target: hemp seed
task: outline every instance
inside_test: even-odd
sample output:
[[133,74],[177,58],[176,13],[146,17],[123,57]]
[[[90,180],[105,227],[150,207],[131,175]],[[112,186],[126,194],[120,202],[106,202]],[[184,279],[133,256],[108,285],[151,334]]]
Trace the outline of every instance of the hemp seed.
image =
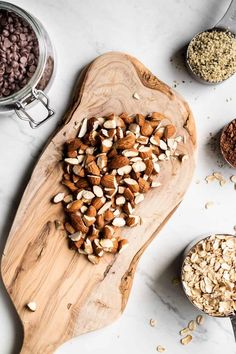
[[218,83],[232,76],[236,71],[236,40],[234,35],[230,31],[210,30],[197,34],[191,41],[188,47],[187,58],[188,63],[194,74],[211,83]]

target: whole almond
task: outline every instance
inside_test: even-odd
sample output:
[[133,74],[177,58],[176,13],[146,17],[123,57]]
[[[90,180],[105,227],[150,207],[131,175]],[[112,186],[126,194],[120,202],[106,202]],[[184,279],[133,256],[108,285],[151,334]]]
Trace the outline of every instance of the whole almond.
[[131,133],[129,134],[123,138],[119,139],[116,143],[117,150],[118,149],[128,149],[133,148],[133,147],[135,143],[135,135]]
[[83,245],[84,241],[82,237],[80,240],[76,241],[74,241],[74,245],[75,245],[77,249],[81,249],[79,248]]
[[75,230],[70,223],[66,222],[64,225],[65,230],[70,234],[74,234],[75,232]]
[[145,122],[143,126],[141,128],[141,134],[145,136],[150,136],[152,134],[153,130],[152,126],[147,122]]
[[99,176],[100,174],[100,170],[95,161],[91,161],[87,166],[86,164],[86,168],[87,170],[90,174]]
[[80,231],[85,234],[87,233],[89,229],[88,228],[85,224],[82,218],[81,217],[81,216],[75,214],[71,214],[70,219],[71,219],[71,223],[74,228],[76,231]]
[[103,215],[97,215],[96,220],[96,225],[98,229],[103,229],[104,225],[105,224]]
[[134,193],[139,191],[139,187],[137,181],[131,178],[125,178],[124,180],[125,184],[129,187],[132,192],[134,192]]
[[116,178],[114,175],[109,174],[102,176],[101,182],[102,186],[109,188],[115,188],[117,187],[117,183]]
[[108,222],[113,220],[115,216],[114,217],[114,213],[110,210],[109,209],[105,211],[104,216],[105,221],[109,221]]
[[73,213],[79,210],[83,204],[83,201],[81,200],[76,200],[72,202],[67,205],[67,208],[68,212]]
[[78,181],[76,183],[76,187],[79,189],[83,189],[89,187],[89,184],[86,178],[82,177],[80,177]]
[[151,115],[151,120],[156,120],[160,121],[166,118],[165,117],[162,113],[157,112],[153,112]]
[[102,231],[105,239],[111,239],[114,233],[114,227],[110,225],[105,225]]
[[79,149],[82,143],[81,139],[77,138],[71,140],[70,141],[67,146],[67,150],[68,152],[77,150],[78,149]]
[[129,188],[125,188],[124,195],[125,199],[128,201],[134,201],[134,195],[133,191]]
[[126,124],[130,124],[133,123],[134,119],[134,117],[129,116],[128,113],[125,112],[123,113],[119,116]]
[[145,119],[144,115],[140,114],[136,114],[136,120],[137,124],[141,127],[145,124]]
[[144,179],[140,177],[138,180],[139,187],[139,191],[142,193],[146,193],[150,188],[150,186],[149,182]]
[[98,210],[105,204],[106,200],[104,197],[95,197],[92,201],[92,206],[94,206],[96,210]]
[[127,165],[129,165],[129,161],[128,157],[126,157],[122,155],[118,155],[116,156],[110,161],[109,168],[112,169],[117,169],[123,167]]
[[76,158],[77,156],[77,151],[76,150],[74,151],[68,151],[67,153],[67,157],[70,158]]
[[171,137],[176,133],[176,129],[174,125],[168,125],[165,127],[164,136],[166,139]]
[[100,185],[101,179],[101,177],[99,176],[91,175],[87,175],[87,177],[92,186],[99,185]]
[[97,212],[96,208],[92,205],[91,204],[86,212],[86,215],[91,217],[95,217],[97,213]]
[[145,173],[148,177],[152,174],[154,167],[153,161],[151,159],[147,159],[146,161],[145,159],[146,170],[145,168]]
[[73,192],[77,190],[78,189],[73,182],[67,180],[63,180],[62,183],[64,185],[68,188]]

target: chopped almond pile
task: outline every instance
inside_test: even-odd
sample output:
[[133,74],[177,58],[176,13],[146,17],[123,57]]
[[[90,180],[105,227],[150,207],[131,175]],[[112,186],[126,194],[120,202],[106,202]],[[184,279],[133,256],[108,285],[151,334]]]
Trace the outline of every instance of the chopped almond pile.
[[105,252],[112,253],[121,252],[128,244],[127,240],[120,238],[118,231],[120,227],[125,226],[133,227],[140,224],[140,217],[134,214],[135,206],[144,200],[144,194],[151,188],[160,186],[158,179],[160,168],[159,161],[165,161],[174,156],[182,161],[182,156],[178,156],[176,151],[178,143],[184,141],[181,136],[175,137],[176,129],[174,125],[165,123],[169,121],[162,114],[155,112],[148,116],[137,114],[133,116],[124,113],[119,116],[112,114],[107,117],[84,119],[79,130],[78,137],[67,142],[65,148],[63,184],[69,189],[70,194],[59,193],[53,198],[54,203],[63,202],[64,209],[68,217],[65,228],[71,241],[80,253],[87,255],[90,262],[97,264]]

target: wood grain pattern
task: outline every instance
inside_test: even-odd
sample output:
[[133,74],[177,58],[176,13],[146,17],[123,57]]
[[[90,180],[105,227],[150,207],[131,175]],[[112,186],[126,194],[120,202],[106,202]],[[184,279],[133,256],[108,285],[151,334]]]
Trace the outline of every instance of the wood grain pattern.
[[[189,184],[194,170],[196,141],[194,120],[187,104],[176,92],[160,81],[136,59],[122,53],[110,52],[99,57],[85,70],[83,81],[76,93],[71,107],[61,128],[47,145],[36,166],[23,196],[11,230],[7,242],[2,260],[2,273],[5,285],[24,326],[24,341],[21,353],[47,354],[52,353],[62,343],[75,336],[106,326],[117,318],[125,308],[128,298],[138,260],[148,245],[169,218],[180,203]],[[147,193],[144,200],[137,209],[137,214],[142,215],[143,224],[132,229],[124,228],[122,232],[129,240],[130,246],[120,255],[106,255],[98,265],[92,265],[81,255],[68,249],[64,232],[55,229],[54,220],[63,220],[63,211],[61,205],[53,205],[50,201],[51,197],[63,189],[60,183],[62,175],[62,168],[59,162],[62,156],[62,147],[65,141],[75,136],[79,122],[85,117],[107,115],[113,112],[119,114],[123,111],[146,114],[155,110],[163,113],[178,127],[178,133],[185,136],[186,144],[180,146],[180,152],[188,154],[190,158],[182,164],[178,160],[162,163],[160,179],[162,186]],[[38,307],[36,312],[32,313],[24,306],[30,301],[35,301]],[[142,98],[136,101],[132,96],[135,91]]]

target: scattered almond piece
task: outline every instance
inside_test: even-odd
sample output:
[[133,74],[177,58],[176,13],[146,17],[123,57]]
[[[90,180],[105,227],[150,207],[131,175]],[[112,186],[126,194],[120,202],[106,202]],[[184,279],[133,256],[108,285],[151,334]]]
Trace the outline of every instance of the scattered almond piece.
[[58,203],[62,201],[63,201],[64,197],[65,197],[65,193],[58,193],[58,194],[54,196],[53,201],[54,203]]
[[28,304],[27,302],[27,307],[30,311],[35,312],[37,308],[37,306],[36,302],[29,302]]
[[137,100],[140,100],[140,97],[137,92],[134,92],[133,94],[133,98]]

